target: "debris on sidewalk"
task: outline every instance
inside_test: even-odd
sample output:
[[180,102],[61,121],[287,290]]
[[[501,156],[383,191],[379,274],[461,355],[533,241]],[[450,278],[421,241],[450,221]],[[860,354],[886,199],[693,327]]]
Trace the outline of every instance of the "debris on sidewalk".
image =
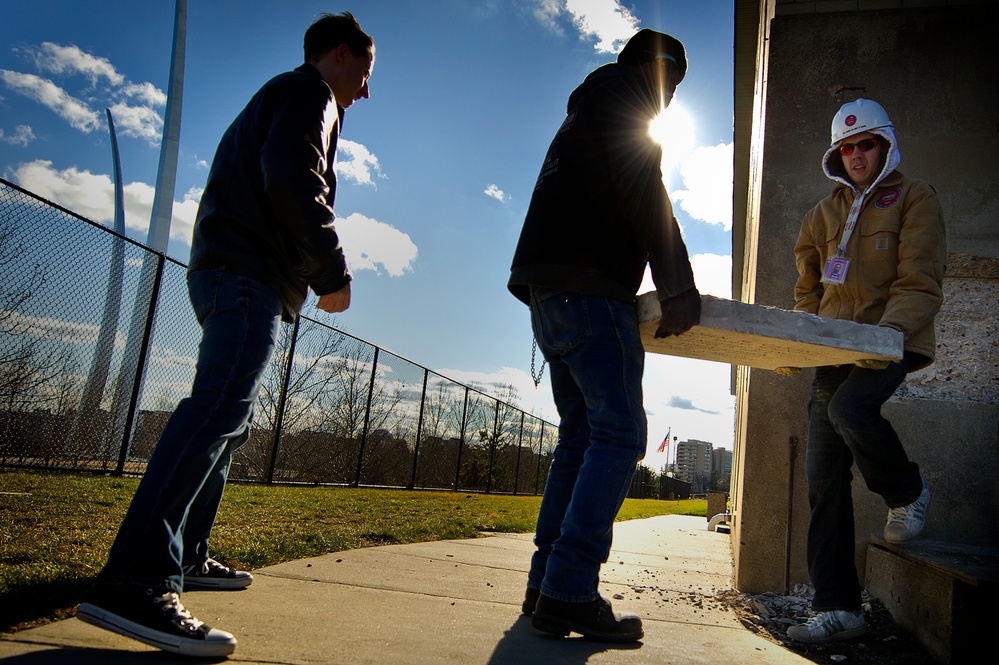
[[862,606],[868,627],[867,634],[859,638],[822,644],[802,644],[788,638],[786,632],[788,627],[802,623],[814,615],[809,605],[815,590],[810,584],[796,584],[788,596],[770,592],[756,595],[744,594],[734,590],[721,591],[716,596],[730,605],[746,628],[763,637],[817,663],[845,663],[849,665],[935,665],[935,661],[909,633],[897,625],[888,610],[880,600],[871,598],[865,590],[862,596]]

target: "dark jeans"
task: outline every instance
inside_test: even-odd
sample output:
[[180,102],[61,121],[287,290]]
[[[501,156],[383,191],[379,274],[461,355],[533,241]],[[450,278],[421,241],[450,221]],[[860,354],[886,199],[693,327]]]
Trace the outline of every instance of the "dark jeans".
[[645,455],[647,422],[641,393],[645,354],[640,337],[635,305],[613,299],[535,288],[530,295],[533,332],[549,365],[553,396],[560,416],[559,437],[540,508],[528,584],[553,599],[569,602],[596,601],[600,565],[607,560],[612,542],[612,525],[629,488],[638,461]]
[[98,576],[99,584],[124,584],[181,592],[183,584],[183,566],[201,563],[208,557],[208,541],[224,489],[233,451],[248,439],[251,416],[260,389],[262,377],[275,349],[283,305],[276,295],[260,283],[222,269],[193,272],[188,279],[189,296],[203,333],[191,396],[181,400],[164,429],[112,547],[107,564]]
[[903,359],[882,370],[871,370],[849,365],[816,368],[809,406],[809,426],[806,456],[806,474],[811,512],[807,543],[808,566],[815,593],[812,605],[815,610],[860,610],[861,588],[855,564],[854,516],[851,490],[852,466],[855,462],[869,490],[879,494],[890,508],[913,503],[921,494],[922,482],[918,466],[909,460],[891,423],[881,415],[881,409],[907,375],[924,358],[907,352]]

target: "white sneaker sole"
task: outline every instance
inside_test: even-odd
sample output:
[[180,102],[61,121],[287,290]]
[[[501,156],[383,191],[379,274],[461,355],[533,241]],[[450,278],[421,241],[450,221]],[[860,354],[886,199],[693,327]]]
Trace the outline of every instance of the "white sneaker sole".
[[236,639],[228,633],[214,629],[208,634],[208,639],[204,641],[188,639],[151,629],[129,620],[89,603],[82,603],[77,612],[77,618],[85,622],[160,649],[181,655],[207,658],[231,655],[236,649]]
[[252,584],[253,580],[252,576],[243,578],[219,578],[199,577],[185,578],[184,583],[184,590],[238,590],[246,588]]

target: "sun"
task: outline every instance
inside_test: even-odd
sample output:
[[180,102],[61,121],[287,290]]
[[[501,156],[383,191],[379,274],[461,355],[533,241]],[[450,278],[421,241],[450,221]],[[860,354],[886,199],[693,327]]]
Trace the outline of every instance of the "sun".
[[693,144],[694,127],[692,119],[685,109],[674,99],[669,106],[651,121],[649,131],[650,137],[662,146],[663,150],[662,170],[665,178],[669,178],[673,170],[680,161],[690,150]]

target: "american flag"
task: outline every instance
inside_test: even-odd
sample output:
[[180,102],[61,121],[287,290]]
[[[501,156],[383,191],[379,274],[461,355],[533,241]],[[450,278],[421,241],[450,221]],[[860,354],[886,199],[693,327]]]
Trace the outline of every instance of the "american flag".
[[668,447],[671,433],[671,426],[667,433],[667,434],[658,448],[657,451],[659,453],[665,452]]

